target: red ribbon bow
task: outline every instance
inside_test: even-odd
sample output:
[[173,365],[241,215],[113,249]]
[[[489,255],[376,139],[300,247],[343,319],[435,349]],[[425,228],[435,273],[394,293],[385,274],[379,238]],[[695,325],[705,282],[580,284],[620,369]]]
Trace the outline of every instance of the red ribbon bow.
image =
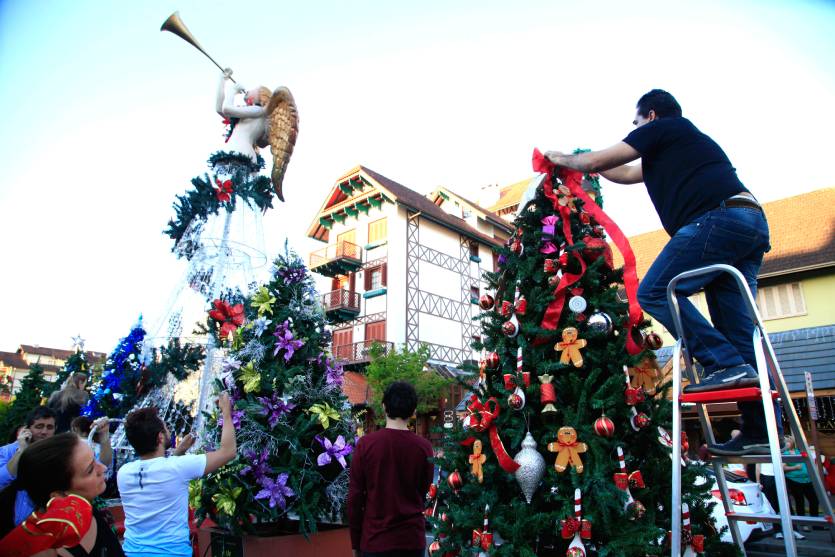
[[565,539],[570,539],[578,532],[580,532],[580,537],[584,539],[591,539],[591,522],[586,519],[580,519],[576,517],[571,517],[560,521],[561,529],[561,536]]
[[212,303],[214,309],[209,311],[209,316],[216,321],[221,322],[220,338],[225,339],[244,323],[244,308],[242,304],[238,304],[231,306],[226,302],[217,298]]
[[[552,202],[562,217],[564,234],[568,245],[573,245],[569,219],[570,208],[565,204],[561,204],[553,190],[551,178],[555,172],[562,183],[573,196],[583,201],[583,208],[599,223],[603,225],[606,231],[624,258],[624,284],[628,301],[629,316],[627,322],[626,349],[629,354],[635,355],[641,352],[643,348],[633,338],[632,329],[638,325],[643,317],[637,298],[638,282],[635,257],[628,240],[617,225],[588,195],[582,188],[583,173],[562,167],[558,167],[544,156],[538,149],[534,149],[532,162],[534,170],[548,175],[543,187],[546,195]],[[565,301],[565,292],[568,287],[582,277],[586,268],[585,261],[572,252],[582,268],[578,275],[565,273],[554,291],[554,299],[546,310],[541,325],[544,329],[556,330]]]
[[[500,413],[500,406],[495,397],[490,397],[483,405],[476,395],[472,395],[467,408],[470,413],[470,422],[473,429],[480,432],[488,430],[491,446],[502,469],[512,475],[521,466],[513,460],[507,452],[499,435],[497,425],[493,423]],[[470,437],[459,443],[464,446],[473,445],[476,437]]]
[[233,184],[231,180],[227,180],[222,182],[216,178],[217,189],[215,190],[215,194],[218,201],[223,202],[227,202],[231,200],[231,195],[233,192]]

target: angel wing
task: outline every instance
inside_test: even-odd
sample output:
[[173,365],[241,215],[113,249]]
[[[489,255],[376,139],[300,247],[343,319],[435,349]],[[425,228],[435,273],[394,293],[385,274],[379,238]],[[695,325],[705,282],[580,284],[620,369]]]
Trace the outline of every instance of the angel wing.
[[274,189],[279,200],[284,201],[282,190],[282,182],[294,148],[298,132],[298,113],[294,99],[289,89],[285,87],[278,87],[273,93],[267,108],[268,139],[273,157],[273,166],[271,176]]

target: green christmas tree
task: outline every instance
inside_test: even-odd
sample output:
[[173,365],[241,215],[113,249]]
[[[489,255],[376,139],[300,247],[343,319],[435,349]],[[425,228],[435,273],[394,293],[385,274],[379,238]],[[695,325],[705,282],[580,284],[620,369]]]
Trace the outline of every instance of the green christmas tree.
[[[603,225],[614,228],[598,207],[602,202],[597,177],[540,167],[549,171],[521,205],[514,236],[500,252],[499,270],[485,275],[494,297],[482,297],[483,347],[486,351],[464,422],[446,436],[443,455],[436,463],[446,475],[433,502],[434,556],[477,554],[514,557],[554,555],[644,556],[669,554],[666,534],[670,530],[671,452],[658,438],[671,429],[671,410],[650,346],[658,347],[658,335],[641,332],[646,326],[637,305],[622,301],[624,269],[614,269]],[[705,485],[707,469],[693,465],[683,471],[683,501],[689,504],[693,535],[705,536],[708,555],[734,555],[735,547],[720,542],[710,517],[711,497]],[[578,494],[582,510],[574,509]]]
[[[330,340],[322,308],[311,277],[300,258],[286,250],[275,262],[273,278],[249,297],[227,293],[222,299],[214,300],[209,314],[208,331],[230,348],[223,364],[224,375],[216,387],[229,391],[233,401],[233,420],[237,431],[238,457],[219,471],[205,478],[193,491],[193,501],[201,519],[209,515],[218,524],[235,532],[296,529],[305,534],[315,532],[319,521],[341,519],[347,491],[348,477],[347,467],[354,436],[349,404],[341,389],[343,370],[327,353]],[[204,442],[211,447],[219,442],[220,429],[216,413],[208,418]]]
[[17,428],[24,425],[28,414],[34,409],[42,404],[49,384],[45,379],[43,373],[43,368],[37,364],[30,364],[28,373],[21,381],[21,385],[4,417],[4,421],[0,429],[0,439],[9,439]]

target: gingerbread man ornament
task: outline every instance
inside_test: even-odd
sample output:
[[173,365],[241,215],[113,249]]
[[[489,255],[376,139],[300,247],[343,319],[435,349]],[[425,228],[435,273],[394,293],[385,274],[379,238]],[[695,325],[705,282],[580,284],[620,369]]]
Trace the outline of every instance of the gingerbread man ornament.
[[555,350],[562,352],[560,359],[560,363],[567,364],[571,362],[574,367],[582,367],[583,363],[583,358],[580,349],[585,348],[587,344],[586,340],[578,338],[578,330],[573,327],[568,327],[562,330],[562,341],[555,344]]
[[629,368],[630,385],[634,388],[642,388],[648,394],[654,394],[656,390],[656,384],[659,372],[657,361],[653,358],[646,357],[637,366]]
[[482,454],[482,442],[479,440],[475,440],[473,444],[473,454],[468,457],[472,468],[472,473],[477,479],[479,483],[483,483],[483,465],[486,460],[486,455]]
[[572,466],[578,474],[582,473],[584,468],[579,454],[586,452],[588,449],[587,444],[577,441],[577,434],[575,428],[568,426],[564,426],[559,429],[557,435],[557,441],[549,443],[547,449],[551,452],[557,453],[555,464],[555,468],[558,473],[562,473],[566,470],[568,465]]

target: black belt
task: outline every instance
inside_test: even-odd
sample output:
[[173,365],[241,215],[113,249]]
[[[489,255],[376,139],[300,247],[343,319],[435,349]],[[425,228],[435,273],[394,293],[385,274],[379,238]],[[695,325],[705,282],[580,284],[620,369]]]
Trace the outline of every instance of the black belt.
[[738,198],[734,198],[728,199],[723,202],[725,207],[730,208],[750,208],[762,210],[762,208],[756,201],[742,197]]

